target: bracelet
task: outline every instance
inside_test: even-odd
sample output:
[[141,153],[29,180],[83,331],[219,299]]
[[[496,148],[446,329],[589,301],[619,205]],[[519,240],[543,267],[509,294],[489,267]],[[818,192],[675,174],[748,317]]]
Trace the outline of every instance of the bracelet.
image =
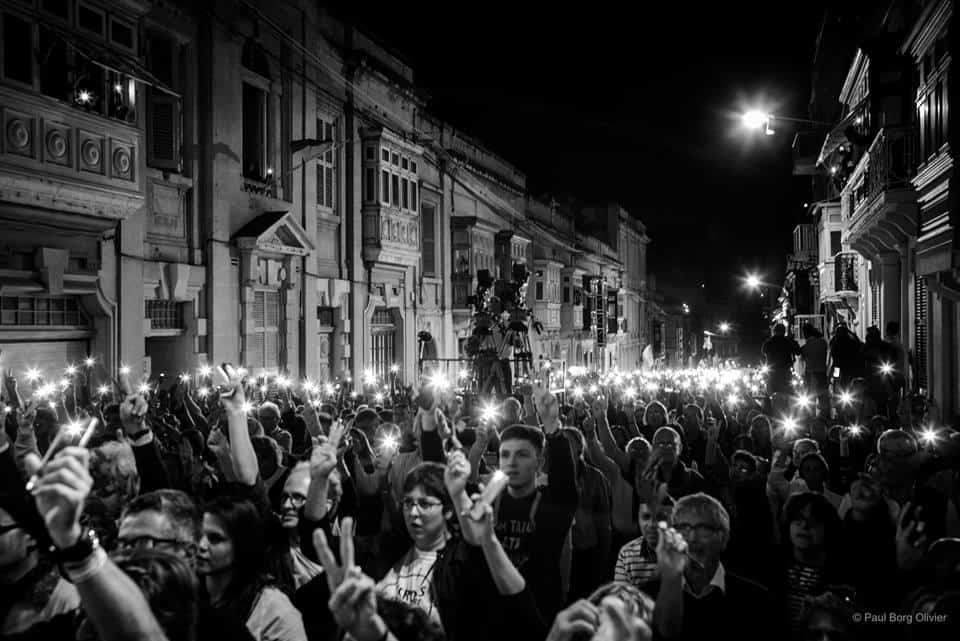
[[103,549],[99,547],[95,549],[94,553],[82,562],[76,565],[64,566],[68,579],[74,584],[79,584],[88,581],[101,571],[105,565],[108,558],[106,553]]

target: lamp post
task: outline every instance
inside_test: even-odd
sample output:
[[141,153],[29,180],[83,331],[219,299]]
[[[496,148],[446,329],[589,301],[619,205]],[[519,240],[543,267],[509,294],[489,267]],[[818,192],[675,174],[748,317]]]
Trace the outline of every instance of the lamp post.
[[774,116],[774,114],[758,109],[752,109],[745,112],[741,115],[741,122],[746,129],[763,131],[767,135],[772,135],[776,132],[772,126],[774,120],[797,123],[809,124],[830,127],[835,123],[806,119],[781,116]]

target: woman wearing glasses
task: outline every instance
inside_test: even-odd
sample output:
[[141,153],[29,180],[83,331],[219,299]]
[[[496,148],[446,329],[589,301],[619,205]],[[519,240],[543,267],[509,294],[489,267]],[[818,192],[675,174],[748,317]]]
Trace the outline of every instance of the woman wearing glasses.
[[422,609],[434,623],[441,624],[440,614],[436,602],[436,595],[431,585],[439,554],[452,536],[446,523],[453,515],[453,506],[445,487],[443,476],[443,466],[436,464],[421,464],[408,473],[403,484],[403,498],[400,503],[402,514],[407,531],[414,545],[378,584],[378,591],[382,596],[402,601]]

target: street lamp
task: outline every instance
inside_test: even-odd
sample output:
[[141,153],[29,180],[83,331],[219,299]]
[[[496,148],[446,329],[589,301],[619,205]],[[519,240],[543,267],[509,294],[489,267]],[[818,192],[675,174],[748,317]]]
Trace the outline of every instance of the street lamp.
[[731,327],[730,323],[726,322],[721,322],[718,327],[721,333],[726,334],[730,331]]
[[808,124],[822,126],[832,127],[834,123],[806,119],[781,116],[774,116],[773,114],[757,109],[752,109],[745,112],[741,115],[741,120],[744,127],[753,130],[761,130],[767,135],[772,135],[776,132],[771,126],[771,122],[775,119],[783,121]]
[[741,118],[743,124],[747,129],[758,130],[763,130],[766,135],[772,135],[776,132],[770,126],[770,122],[773,118],[773,114],[768,114],[758,110],[751,110],[744,113]]

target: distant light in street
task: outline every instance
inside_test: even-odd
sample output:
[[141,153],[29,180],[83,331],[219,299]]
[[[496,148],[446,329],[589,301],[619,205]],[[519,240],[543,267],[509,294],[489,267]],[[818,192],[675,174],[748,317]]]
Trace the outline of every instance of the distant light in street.
[[838,166],[835,165],[830,168],[830,172],[831,174],[835,174],[837,173],[839,169]]
[[748,274],[746,278],[746,285],[751,289],[757,289],[761,286],[761,281],[759,277],[755,274]]
[[719,328],[722,333],[726,333],[730,331],[731,327],[731,325],[727,322],[722,322],[719,324]]

